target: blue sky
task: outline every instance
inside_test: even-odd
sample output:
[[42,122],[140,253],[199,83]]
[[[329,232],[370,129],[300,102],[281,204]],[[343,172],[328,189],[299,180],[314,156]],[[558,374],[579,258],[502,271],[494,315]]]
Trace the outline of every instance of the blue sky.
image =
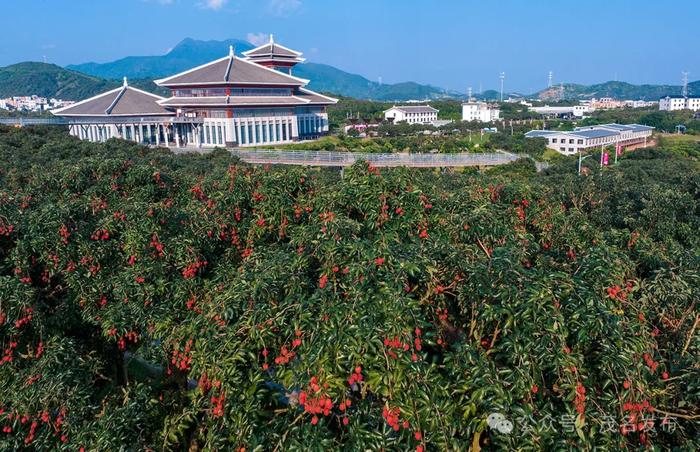
[[325,63],[387,83],[411,80],[465,92],[467,87],[497,88],[499,71],[506,72],[506,91],[533,92],[547,85],[547,72],[553,70],[555,82],[595,83],[614,79],[638,83],[661,83],[680,84],[681,71],[689,70],[691,80],[700,79],[700,35],[695,27],[700,16],[700,1],[694,0],[570,0],[224,0],[4,0],[0,9],[0,66],[28,60],[52,62],[61,65],[91,61],[104,62],[131,55],[161,55],[184,38],[213,39],[259,37],[274,32],[277,41],[304,53],[309,61]]

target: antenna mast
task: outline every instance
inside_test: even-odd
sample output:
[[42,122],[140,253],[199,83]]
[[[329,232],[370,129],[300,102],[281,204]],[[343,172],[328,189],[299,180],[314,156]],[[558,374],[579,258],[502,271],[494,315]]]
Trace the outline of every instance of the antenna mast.
[[548,74],[548,88],[550,88],[552,87],[553,79],[553,71],[550,70]]
[[682,71],[682,79],[683,83],[682,96],[686,98],[688,97],[688,79],[689,73],[688,71],[684,71],[683,73]]
[[472,99],[472,88],[470,85],[468,88],[468,99],[466,100],[471,101]]

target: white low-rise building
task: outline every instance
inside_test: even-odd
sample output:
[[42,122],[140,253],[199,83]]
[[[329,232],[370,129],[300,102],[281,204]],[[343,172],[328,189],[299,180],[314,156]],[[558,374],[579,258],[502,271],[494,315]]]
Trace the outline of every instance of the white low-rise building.
[[428,105],[420,106],[412,105],[410,106],[393,106],[384,112],[384,117],[386,121],[396,123],[404,121],[410,124],[429,124],[437,120],[438,110]]
[[565,155],[572,155],[589,149],[619,144],[622,148],[646,143],[648,138],[652,135],[654,127],[636,124],[625,125],[617,124],[604,124],[594,126],[578,127],[571,131],[531,130],[524,135],[528,138],[535,138],[540,137],[547,140],[547,147]]
[[686,110],[699,111],[700,109],[700,97],[667,96],[659,100],[659,110],[666,111]]
[[554,117],[576,117],[580,118],[585,116],[587,114],[592,113],[595,109],[588,105],[557,106],[547,106],[536,107],[530,107],[528,110],[545,116]]
[[500,119],[500,109],[495,105],[491,105],[485,102],[469,101],[462,104],[462,121],[492,122]]

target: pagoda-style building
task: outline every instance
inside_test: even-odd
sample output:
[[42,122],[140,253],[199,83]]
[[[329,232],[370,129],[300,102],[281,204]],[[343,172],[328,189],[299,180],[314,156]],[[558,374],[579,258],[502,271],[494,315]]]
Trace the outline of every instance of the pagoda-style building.
[[227,56],[172,76],[154,81],[158,85],[169,89],[172,97],[164,98],[130,87],[125,79],[122,87],[52,112],[69,120],[71,134],[92,141],[102,141],[114,137],[122,138],[146,144],[181,147],[250,146],[272,145],[317,138],[328,131],[328,118],[326,107],[338,101],[304,88],[310,81],[292,76],[292,68],[303,60],[300,53],[275,43],[271,36],[270,42],[244,53],[242,58],[236,56],[232,47]]
[[263,45],[248,51],[242,53],[249,60],[265,66],[292,75],[291,68],[306,59],[300,57],[302,54],[293,50],[289,49],[274,42],[273,35],[270,35],[269,43]]

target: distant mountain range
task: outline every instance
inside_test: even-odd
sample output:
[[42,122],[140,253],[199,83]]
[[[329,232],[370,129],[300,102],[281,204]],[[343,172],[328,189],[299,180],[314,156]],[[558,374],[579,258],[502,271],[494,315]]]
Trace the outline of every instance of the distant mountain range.
[[[68,69],[107,79],[119,79],[123,77],[143,79],[156,79],[180,72],[227,55],[229,47],[233,45],[237,54],[252,49],[254,45],[246,41],[235,39],[220,41],[203,41],[186,38],[164,55],[158,56],[132,56],[106,63],[87,63],[67,66]],[[455,92],[449,92],[437,87],[410,82],[391,84],[379,84],[359,75],[346,72],[329,65],[314,63],[303,63],[294,68],[294,75],[311,80],[309,88],[318,91],[363,99],[404,101],[411,99],[434,99],[460,95]]]
[[[152,80],[174,74],[225,56],[230,46],[234,46],[237,54],[253,48],[253,44],[244,40],[234,39],[219,41],[203,41],[186,38],[164,55],[156,56],[131,56],[107,63],[89,63],[70,65],[65,68],[50,64],[31,62],[22,63],[0,68],[0,97],[34,94],[71,100],[80,100],[118,86],[124,76],[129,78],[130,84],[160,95],[167,95],[167,91],[155,85]],[[464,99],[464,94],[429,85],[407,82],[392,84],[379,84],[360,75],[349,73],[329,65],[316,63],[304,63],[294,67],[294,75],[311,80],[309,87],[314,90],[352,98],[399,102],[410,100],[430,100],[450,98]],[[594,97],[611,97],[621,99],[633,99],[656,100],[663,96],[680,94],[682,87],[671,85],[635,85],[623,82],[612,81],[593,85],[568,84],[552,87],[529,96],[512,93],[514,97],[536,98],[545,101],[586,99]],[[488,90],[475,97],[483,99],[498,99],[499,93],[494,90]],[[700,94],[700,80],[689,84],[690,93]]]
[[[608,82],[592,85],[570,84],[563,84],[563,92],[561,85],[552,87],[538,92],[534,97],[544,101],[561,99],[566,100],[588,99],[593,98],[610,97],[618,99],[645,100],[656,100],[668,95],[681,95],[682,87],[678,85],[636,85],[624,82],[616,81],[610,81]],[[696,81],[688,84],[689,93],[700,94],[700,81]]]
[[247,41],[232,39],[221,41],[202,41],[186,38],[164,55],[158,56],[129,56],[109,63],[96,63],[92,62],[65,66],[69,69],[105,79],[121,80],[124,76],[136,79],[158,79],[181,72],[228,55],[229,46],[234,46],[237,55],[255,47]]

